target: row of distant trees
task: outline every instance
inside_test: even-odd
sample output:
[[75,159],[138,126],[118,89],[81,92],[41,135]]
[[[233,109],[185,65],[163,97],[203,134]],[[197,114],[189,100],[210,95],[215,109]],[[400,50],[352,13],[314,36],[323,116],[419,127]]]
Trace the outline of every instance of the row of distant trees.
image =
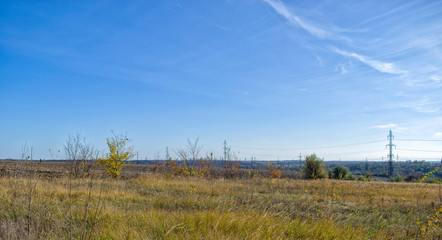
[[[112,134],[114,135],[106,139],[108,148],[108,152],[100,156],[100,152],[78,134],[74,136],[69,136],[64,145],[64,151],[68,160],[70,160],[70,171],[73,176],[79,177],[89,173],[91,169],[97,166],[101,166],[109,176],[116,178],[120,176],[120,172],[127,161],[135,157],[133,147],[128,145],[130,141],[126,134]],[[213,153],[201,158],[203,146],[199,142],[199,137],[193,141],[187,139],[187,144],[183,147],[174,150],[180,161],[175,161],[170,158],[167,163],[167,168],[174,174],[194,176],[209,176],[214,174],[213,157]],[[327,170],[322,159],[314,154],[306,155],[302,172],[302,176],[306,179],[316,179],[329,178],[343,180],[354,180],[355,178],[351,172],[347,167],[340,165],[334,166],[334,168]],[[227,157],[221,169],[218,168],[217,175],[223,175],[226,177],[234,177],[238,172],[241,165],[234,153],[233,154],[228,148],[226,153]],[[270,164],[268,164],[269,176],[273,178],[281,178],[281,167]],[[421,179],[420,175],[415,174],[408,177],[395,176],[391,181],[402,181],[410,179]],[[366,176],[360,176],[359,180],[372,180],[367,172]],[[412,164],[403,165],[403,169],[405,167],[412,168]],[[422,167],[428,167],[423,163],[418,165]]]
[[[78,134],[74,136],[69,136],[64,146],[64,150],[67,158],[71,161],[71,172],[73,176],[78,177],[87,173],[96,165],[105,167],[106,173],[115,178],[120,176],[120,173],[125,163],[134,156],[133,147],[128,146],[129,138],[124,134],[113,134],[113,136],[107,139],[108,152],[103,157],[99,157],[99,152],[83,138]],[[213,154],[204,158],[200,157],[203,147],[199,142],[198,138],[193,142],[187,139],[187,145],[183,148],[179,148],[175,151],[182,161],[179,163],[170,159],[168,164],[173,173],[183,175],[210,176],[213,168],[212,164]],[[303,168],[303,175],[305,179],[319,179],[323,178],[346,179],[350,180],[354,178],[350,171],[345,166],[336,166],[333,170],[326,172],[323,161],[314,154],[305,157],[305,164]],[[227,177],[232,177],[236,175],[240,166],[240,162],[231,160],[232,155],[229,150],[229,158],[224,167],[224,175]],[[270,169],[270,177],[275,178],[280,178],[282,174],[280,169],[271,164],[267,167]],[[95,164],[91,164],[90,160],[94,160]]]

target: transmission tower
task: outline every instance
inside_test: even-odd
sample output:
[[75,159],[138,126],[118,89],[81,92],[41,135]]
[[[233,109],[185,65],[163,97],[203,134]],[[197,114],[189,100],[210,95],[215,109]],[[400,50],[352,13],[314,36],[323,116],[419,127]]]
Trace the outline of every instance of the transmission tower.
[[393,157],[394,159],[393,151],[393,147],[397,148],[395,147],[397,146],[393,144],[393,141],[394,137],[391,130],[390,129],[389,136],[388,134],[387,139],[389,139],[389,144],[386,145],[386,149],[387,147],[389,148],[389,152],[388,156],[389,160],[389,168],[388,173],[389,177],[392,177],[393,175]]
[[170,159],[168,147],[166,147],[166,160],[169,160]]

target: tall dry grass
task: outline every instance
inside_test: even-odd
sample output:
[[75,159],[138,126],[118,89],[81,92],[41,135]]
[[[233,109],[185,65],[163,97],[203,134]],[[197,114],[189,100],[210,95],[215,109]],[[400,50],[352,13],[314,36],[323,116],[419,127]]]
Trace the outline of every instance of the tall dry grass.
[[[441,228],[430,226],[433,232],[422,229],[440,208],[439,189],[437,185],[412,183],[360,182],[353,181],[319,180],[310,181],[304,180],[270,179],[257,177],[250,179],[206,179],[198,177],[185,177],[155,174],[145,174],[136,178],[129,179],[89,178],[54,178],[40,177],[36,183],[36,177],[30,182],[26,176],[18,177],[0,177],[0,239],[188,239],[398,239],[431,238],[439,236]],[[29,201],[29,186],[33,186],[32,201]]]

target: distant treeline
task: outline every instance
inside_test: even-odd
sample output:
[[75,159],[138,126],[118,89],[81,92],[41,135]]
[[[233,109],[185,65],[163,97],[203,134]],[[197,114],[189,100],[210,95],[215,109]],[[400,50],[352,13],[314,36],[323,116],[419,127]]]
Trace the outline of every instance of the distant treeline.
[[[329,171],[339,165],[344,165],[355,175],[365,175],[370,174],[371,176],[384,177],[388,177],[388,161],[381,162],[365,161],[324,161],[325,166]],[[442,163],[422,160],[422,161],[393,162],[394,175],[398,175],[410,178],[419,178],[424,174],[436,169],[440,169]],[[280,160],[276,161],[262,160],[256,160],[252,161],[248,160],[249,161],[237,161],[240,165],[240,169],[254,169],[258,170],[263,169],[267,169],[269,165],[272,165],[283,170],[290,170],[300,172],[305,163],[305,160]],[[131,164],[158,165],[163,165],[167,164],[167,160],[132,160],[128,162]],[[215,160],[211,160],[213,167],[219,167],[221,168],[225,166],[226,162],[225,160]],[[433,175],[435,177],[442,178],[442,171],[436,171]],[[64,162],[69,160],[58,159],[54,160],[43,160],[41,161]],[[186,161],[187,165],[197,164],[197,161]],[[175,162],[182,164],[182,160],[176,160]],[[2,160],[13,161],[17,159],[4,159]],[[41,160],[33,160],[37,162]]]

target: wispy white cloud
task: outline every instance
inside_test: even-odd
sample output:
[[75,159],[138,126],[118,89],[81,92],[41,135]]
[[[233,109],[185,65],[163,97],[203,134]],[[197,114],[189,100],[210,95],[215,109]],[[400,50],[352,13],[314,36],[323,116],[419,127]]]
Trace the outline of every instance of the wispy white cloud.
[[317,37],[322,38],[326,38],[331,37],[331,34],[328,32],[311,24],[304,20],[300,17],[290,12],[283,3],[279,0],[263,0],[267,3],[279,14],[286,18],[290,23],[294,25],[302,28],[307,31],[311,34]]
[[322,58],[321,58],[315,54],[313,54],[317,60],[320,66],[323,67],[324,67],[323,61]]
[[339,71],[342,75],[343,73],[343,75],[348,73],[349,71],[345,65],[343,64],[338,64],[335,69],[335,71]]
[[410,108],[420,113],[434,113],[439,111],[440,109],[441,108],[437,106],[436,107],[434,102],[430,100],[431,99],[427,97],[423,97],[423,98],[417,101],[408,102],[400,104],[400,107],[406,108]]
[[442,132],[435,132],[433,136],[435,137],[442,138]]
[[436,83],[437,83],[437,84],[441,82],[442,78],[440,75],[431,75],[430,78],[432,80]]
[[393,128],[399,127],[398,126],[397,124],[389,123],[390,124],[376,125],[372,126],[372,128],[378,128],[382,129]]
[[[366,22],[352,24],[352,30],[336,26],[331,22],[324,23],[327,19],[313,21],[290,7],[289,2],[286,3],[282,0],[262,0],[291,26],[307,31],[305,33],[318,39],[324,44],[316,47],[324,53],[324,45],[329,45],[327,49],[333,53],[347,58],[348,62],[339,62],[332,68],[327,68],[343,75],[358,69],[351,63],[357,63],[386,75],[384,80],[374,80],[369,83],[384,84],[386,79],[396,86],[395,90],[400,92],[390,103],[391,109],[405,110],[411,114],[434,115],[442,110],[440,106],[442,100],[435,90],[442,88],[442,75],[437,64],[442,58],[442,51],[439,50],[442,43],[440,25],[431,23],[419,28],[408,28],[397,23],[397,19],[389,17],[403,13],[409,14],[415,11],[415,7],[419,7],[416,15],[410,16],[415,22],[419,22],[423,19],[439,13],[429,5],[403,4],[390,11],[378,15]],[[317,53],[312,53],[322,68],[329,62],[327,56],[318,55],[319,51],[314,51]],[[388,27],[385,31],[373,31],[375,26],[382,28],[377,22],[381,19],[386,24],[397,27]],[[398,131],[404,131],[403,127],[387,125]],[[385,90],[385,86],[379,85],[378,89]],[[315,46],[309,45],[309,50],[314,50]],[[328,17],[325,12],[322,17]],[[384,107],[376,107],[380,110]],[[371,35],[368,39],[366,35]]]
[[390,8],[386,11],[371,18],[367,19],[359,24],[361,25],[365,25],[368,23],[373,22],[386,17],[393,14],[396,14],[402,10],[405,9],[411,5],[417,4],[415,2],[411,1],[409,2],[401,5],[397,7],[391,8]]
[[[333,32],[327,31],[312,24],[293,13],[288,10],[284,3],[279,0],[263,0],[268,4],[280,15],[287,19],[292,25],[302,28],[314,36],[323,39],[348,39],[342,36]],[[365,56],[363,56],[354,52],[349,52],[338,49],[333,49],[336,53],[356,59],[361,62],[369,66],[374,69],[383,73],[394,74],[404,74],[408,72],[397,67],[394,63],[384,62],[380,61],[371,59]],[[349,71],[341,67],[341,73],[346,73]],[[332,28],[334,29],[338,29],[338,32],[343,32],[341,28],[337,27]],[[322,61],[318,60],[321,66],[322,66]]]
[[214,22],[211,22],[212,25],[219,29],[226,31],[230,31],[231,29],[227,27],[221,25]]
[[[404,138],[425,139],[430,139],[433,137],[438,137],[439,133],[442,133],[442,116],[433,117],[429,117],[422,115],[416,115],[415,118],[406,119],[406,122],[401,122],[401,127],[406,125],[408,129],[406,134],[403,135]],[[413,144],[417,144],[414,141]],[[436,143],[439,144],[441,143]]]
[[383,129],[390,129],[396,132],[403,132],[407,130],[407,128],[399,126],[398,124],[393,123],[389,123],[387,124],[375,125],[370,128]]
[[350,29],[342,28],[337,26],[333,26],[331,29],[334,31],[332,32],[338,32],[345,33],[343,32],[352,33],[362,33],[367,32],[370,30],[368,29]]
[[408,72],[399,68],[393,63],[385,62],[374,60],[369,59],[366,57],[359,54],[353,52],[349,52],[334,48],[335,52],[344,56],[348,56],[353,58],[367,65],[376,70],[384,73],[393,74],[405,74]]

